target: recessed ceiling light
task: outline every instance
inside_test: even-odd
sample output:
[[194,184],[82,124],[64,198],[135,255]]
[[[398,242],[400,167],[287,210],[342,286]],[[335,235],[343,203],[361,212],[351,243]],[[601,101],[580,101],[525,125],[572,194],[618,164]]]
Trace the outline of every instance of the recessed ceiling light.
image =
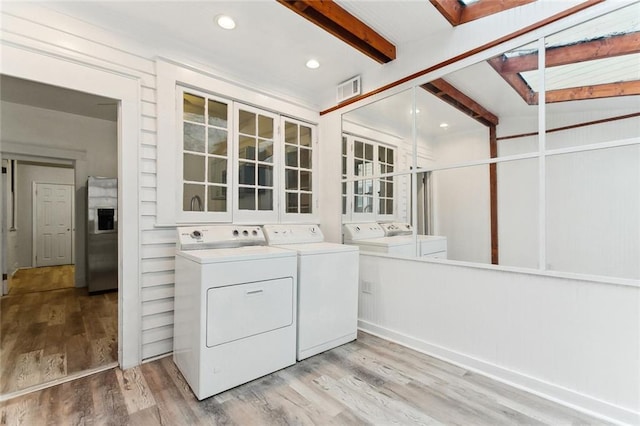
[[237,26],[236,25],[235,21],[230,17],[226,15],[219,15],[215,18],[216,22],[221,28],[229,30],[233,29]]
[[440,124],[439,127],[443,129],[447,129],[449,127],[448,123],[444,123],[444,122]]
[[311,59],[306,62],[306,67],[310,69],[315,69],[319,68],[320,64],[316,59]]
[[[417,114],[421,112],[420,109],[415,109],[415,113]],[[414,110],[412,109],[410,109],[409,112],[409,114],[413,114]]]

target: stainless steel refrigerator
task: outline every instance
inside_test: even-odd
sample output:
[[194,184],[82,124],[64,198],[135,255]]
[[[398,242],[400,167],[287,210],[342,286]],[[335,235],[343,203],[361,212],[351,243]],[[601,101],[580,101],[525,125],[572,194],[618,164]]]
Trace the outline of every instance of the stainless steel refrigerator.
[[87,281],[89,294],[118,289],[118,241],[117,203],[118,198],[116,178],[95,177],[91,176],[87,182]]

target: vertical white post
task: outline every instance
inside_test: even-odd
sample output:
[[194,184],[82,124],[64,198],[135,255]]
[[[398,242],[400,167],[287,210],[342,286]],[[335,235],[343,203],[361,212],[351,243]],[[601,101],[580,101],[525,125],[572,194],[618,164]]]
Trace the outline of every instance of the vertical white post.
[[547,270],[546,247],[546,159],[545,155],[546,149],[546,121],[545,70],[546,57],[545,46],[545,39],[541,38],[538,42],[538,71],[539,75],[538,104],[538,127],[539,145],[538,150],[539,172],[539,200],[538,221],[539,233],[539,246],[538,261],[540,270]]
[[418,199],[417,194],[417,111],[416,90],[415,85],[412,89],[412,140],[413,144],[412,153],[411,189],[412,187],[411,196],[411,207],[412,211],[411,214],[412,218],[413,236],[415,255],[419,255],[417,240],[417,215],[418,211],[417,202]]

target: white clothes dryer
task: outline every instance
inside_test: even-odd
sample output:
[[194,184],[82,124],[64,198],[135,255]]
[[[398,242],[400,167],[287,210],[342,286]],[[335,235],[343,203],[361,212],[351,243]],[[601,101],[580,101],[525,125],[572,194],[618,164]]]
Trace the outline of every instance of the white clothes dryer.
[[343,239],[345,244],[353,244],[359,246],[362,251],[388,254],[401,257],[416,257],[447,258],[447,239],[443,236],[419,235],[413,236],[413,229],[410,224],[399,222],[369,222],[365,223],[343,224]]
[[174,313],[174,361],[196,396],[200,400],[294,364],[296,359],[297,259],[293,251],[266,246],[266,240],[260,227],[254,226],[213,225],[213,226],[178,227],[178,245],[176,253]]
[[358,246],[362,252],[367,252],[382,253],[402,257],[416,257],[416,245],[412,237],[400,236],[402,237],[394,236],[387,237],[383,228],[376,222],[366,223],[352,223],[343,225],[343,240],[345,244],[354,245]]
[[263,225],[268,245],[295,251],[298,258],[298,300],[297,359],[301,360],[357,339],[359,252],[358,247],[326,242],[318,225],[295,225]]

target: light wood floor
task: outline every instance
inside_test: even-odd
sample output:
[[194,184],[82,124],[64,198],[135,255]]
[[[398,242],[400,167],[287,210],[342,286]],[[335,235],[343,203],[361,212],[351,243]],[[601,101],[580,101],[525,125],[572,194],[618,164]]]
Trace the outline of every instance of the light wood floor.
[[312,425],[409,424],[484,425],[595,425],[604,423],[578,412],[362,332],[357,341],[305,360],[285,369],[200,402],[195,398],[169,356],[123,372],[118,368],[0,403],[0,423],[14,425],[104,424],[123,425],[283,425],[287,424]]
[[88,296],[86,288],[71,288],[65,289],[3,296],[0,301],[0,394],[6,394],[65,377],[69,375],[117,361],[117,292],[106,293]]
[[61,265],[59,266],[43,267],[24,269],[20,269],[8,280],[9,288],[8,295],[15,295],[41,291],[46,291],[67,288],[73,288],[75,280],[75,269],[74,265]]

